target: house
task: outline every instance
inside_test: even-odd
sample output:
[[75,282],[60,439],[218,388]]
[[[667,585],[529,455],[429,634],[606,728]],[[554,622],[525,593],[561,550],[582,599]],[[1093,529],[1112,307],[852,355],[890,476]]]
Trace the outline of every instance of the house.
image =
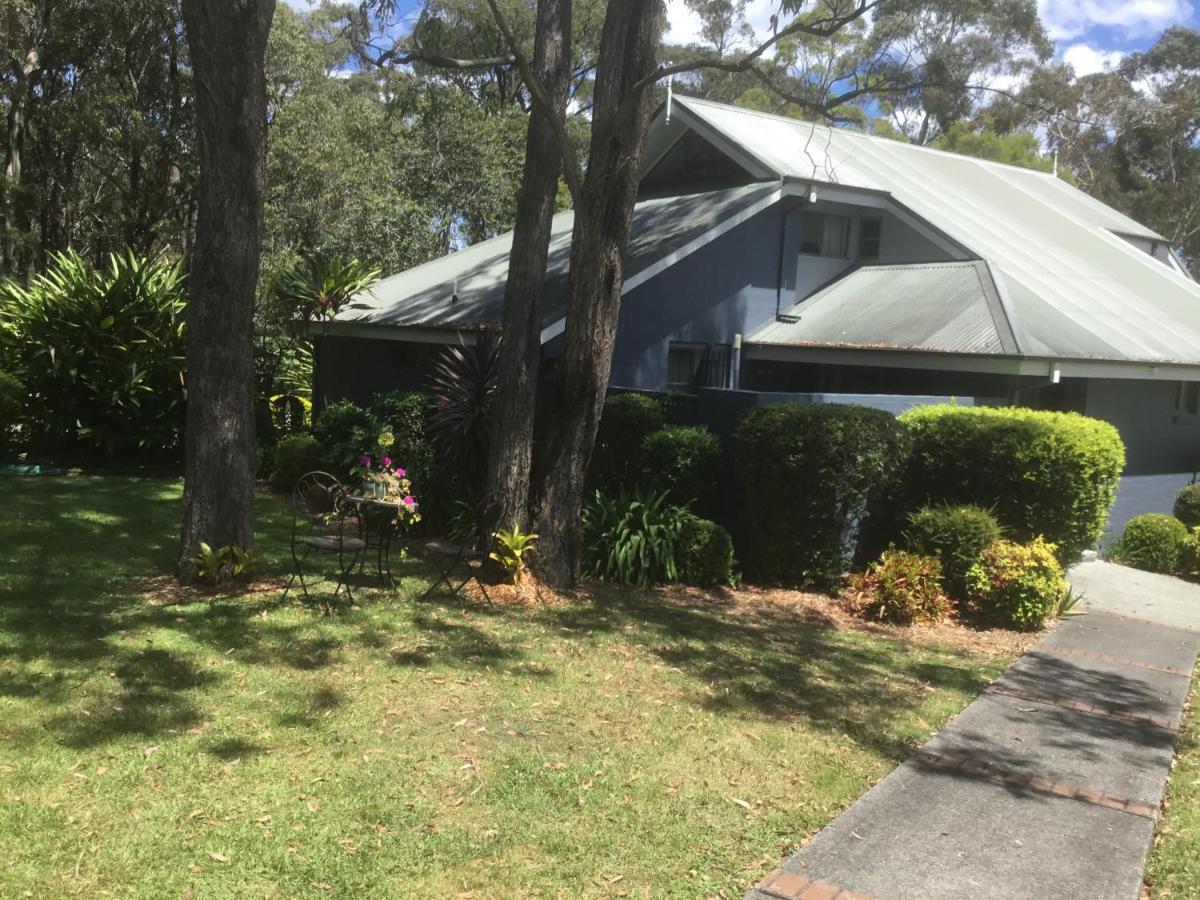
[[[1114,422],[1127,442],[1130,473],[1191,471],[1200,452],[1200,290],[1165,238],[1051,175],[805,122],[678,96],[655,115],[645,149],[610,384],[621,388],[774,398],[787,395],[934,395],[1081,412]],[[410,383],[433,348],[499,326],[511,235],[503,235],[383,280],[331,323],[320,354],[319,375],[325,396],[359,398],[364,391]],[[544,367],[549,378],[562,338],[572,213],[555,216],[543,310]]]

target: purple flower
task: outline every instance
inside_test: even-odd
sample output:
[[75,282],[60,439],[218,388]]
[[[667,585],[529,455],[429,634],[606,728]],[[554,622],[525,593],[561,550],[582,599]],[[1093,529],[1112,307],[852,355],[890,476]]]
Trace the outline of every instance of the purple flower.
[[392,460],[390,456],[382,456],[382,464],[384,468],[390,468],[392,465]]
[[411,496],[405,496],[401,502],[406,506],[411,507],[415,506],[415,499]]
[[397,468],[395,471],[396,476],[399,478],[405,478],[407,474],[405,468]]
[[372,460],[371,456],[367,455],[363,455],[360,460],[360,462],[363,468],[370,469],[372,465]]

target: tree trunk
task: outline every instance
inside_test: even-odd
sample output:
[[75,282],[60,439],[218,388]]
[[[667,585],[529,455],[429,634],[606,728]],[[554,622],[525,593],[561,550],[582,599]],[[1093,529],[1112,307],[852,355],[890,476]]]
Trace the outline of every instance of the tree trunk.
[[650,119],[652,95],[647,88],[634,92],[634,85],[652,73],[662,22],[662,5],[654,0],[610,0],[604,22],[594,92],[592,131],[587,170],[576,211],[572,239],[567,317],[555,399],[555,409],[537,501],[538,566],[543,578],[555,586],[571,586],[579,576],[580,520],[584,483],[609,377],[623,282],[623,262],[639,181],[640,159]]
[[190,562],[202,540],[214,547],[230,545],[250,547],[253,541],[254,444],[252,314],[259,271],[263,203],[266,113],[264,56],[276,0],[183,0],[183,14],[194,74],[199,152],[198,218],[189,278],[187,371],[188,375],[184,507],[179,573],[184,578],[195,573]]
[[[518,526],[527,527],[536,394],[541,354],[541,304],[561,160],[553,124],[537,106],[529,117],[522,189],[518,204],[505,293],[502,339],[499,351],[495,423],[490,437],[484,522],[486,533]],[[540,0],[532,69],[555,103],[554,115],[565,117],[571,58],[571,0]]]
[[22,158],[27,127],[27,110],[31,100],[31,86],[33,73],[39,68],[40,52],[36,45],[28,50],[23,60],[11,62],[10,69],[14,80],[7,120],[7,142],[4,163],[4,192],[3,217],[0,226],[3,230],[2,254],[3,272],[8,275],[14,274],[15,250],[15,235],[18,230],[15,209],[18,203],[22,177]]

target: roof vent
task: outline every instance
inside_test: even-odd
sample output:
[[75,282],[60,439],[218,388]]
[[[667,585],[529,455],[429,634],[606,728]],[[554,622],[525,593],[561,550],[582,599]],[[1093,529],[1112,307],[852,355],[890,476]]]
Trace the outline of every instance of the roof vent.
[[779,313],[776,317],[777,321],[786,324],[795,324],[800,321],[800,317],[786,314]]

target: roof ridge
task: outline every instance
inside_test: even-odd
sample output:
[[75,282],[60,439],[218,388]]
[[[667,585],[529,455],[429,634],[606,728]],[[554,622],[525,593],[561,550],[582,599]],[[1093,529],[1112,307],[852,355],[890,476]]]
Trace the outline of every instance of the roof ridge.
[[906,149],[948,156],[988,166],[994,166],[1009,170],[1031,173],[1056,180],[1061,180],[1051,173],[1019,165],[981,158],[925,145],[920,145],[880,135],[871,134],[848,127],[835,127],[818,122],[799,119],[699,98],[694,98],[676,93],[673,98],[677,102],[692,103],[731,111],[743,115],[780,121],[785,124],[810,126],[830,132],[871,141],[886,142]]

